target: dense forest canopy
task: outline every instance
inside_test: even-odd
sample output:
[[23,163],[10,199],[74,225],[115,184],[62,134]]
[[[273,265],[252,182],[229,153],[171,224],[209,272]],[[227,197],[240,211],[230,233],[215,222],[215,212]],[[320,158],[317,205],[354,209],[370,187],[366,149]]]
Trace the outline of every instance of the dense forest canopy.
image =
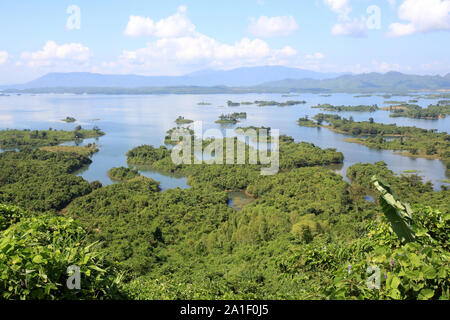
[[[295,142],[292,137],[281,135],[279,139],[280,173],[264,177],[259,173],[263,163],[249,164],[250,145],[235,138],[223,139],[237,149],[242,144],[246,153],[246,164],[210,164],[206,160],[196,164],[173,164],[169,147],[144,145],[132,149],[126,154],[129,166],[146,165],[158,171],[187,176],[190,188],[161,190],[158,182],[142,176],[133,168],[112,168],[108,174],[119,182],[103,187],[98,181],[90,183],[72,173],[91,162],[89,149],[97,149],[95,145],[65,148],[32,142],[32,147],[0,153],[0,288],[4,299],[32,298],[37,299],[369,299],[449,299],[449,190],[435,191],[430,183],[413,174],[396,175],[383,163],[353,165],[348,170],[349,183],[326,166],[343,162],[343,154],[334,149],[322,149],[308,142]],[[375,174],[395,192],[394,198],[411,204],[413,219],[408,222],[413,241],[402,243],[388,218],[389,207],[379,205],[387,194],[381,194],[372,180]],[[374,129],[378,134],[428,138],[446,147],[446,135],[419,129],[382,125],[369,122],[358,123],[335,116],[316,116],[343,131]],[[83,290],[73,292],[63,286],[67,265],[79,265],[83,278]],[[379,290],[369,290],[366,285],[366,268],[377,264],[382,276]],[[238,211],[229,206],[229,191],[240,191],[252,198]],[[198,141],[203,148],[218,141],[207,139]],[[190,128],[175,128],[168,131],[180,130],[181,135],[193,133]],[[374,203],[365,199],[369,195],[378,200]],[[187,143],[193,144],[197,141],[192,136]],[[23,267],[33,271],[23,275]],[[45,139],[38,130],[38,140]],[[439,155],[443,147],[436,150]]]

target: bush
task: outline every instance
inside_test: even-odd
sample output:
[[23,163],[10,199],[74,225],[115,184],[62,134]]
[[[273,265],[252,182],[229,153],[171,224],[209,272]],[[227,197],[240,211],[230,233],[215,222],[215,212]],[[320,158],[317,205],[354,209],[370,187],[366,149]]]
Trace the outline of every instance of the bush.
[[[118,286],[120,279],[115,271],[103,263],[103,256],[95,248],[95,244],[86,245],[82,243],[87,233],[72,219],[50,216],[24,218],[0,233],[0,285],[1,299],[100,299],[120,297]],[[67,268],[73,265],[80,267],[81,285],[81,290],[69,290],[65,284],[68,279]],[[13,208],[9,214],[13,216],[17,214]]]

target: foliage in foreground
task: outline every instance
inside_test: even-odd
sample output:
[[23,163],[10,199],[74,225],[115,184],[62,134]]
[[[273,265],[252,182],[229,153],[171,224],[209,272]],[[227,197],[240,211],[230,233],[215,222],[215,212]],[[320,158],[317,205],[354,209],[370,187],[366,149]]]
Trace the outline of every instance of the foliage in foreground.
[[[95,243],[85,244],[86,232],[73,219],[62,217],[43,215],[24,217],[6,228],[0,231],[0,285],[1,299],[107,299],[120,297],[118,286],[120,278],[115,270],[103,262],[104,254],[98,251]],[[69,290],[65,284],[69,276],[67,268],[73,265],[80,267],[81,281],[81,290]],[[1,218],[24,216],[19,208],[1,205]]]

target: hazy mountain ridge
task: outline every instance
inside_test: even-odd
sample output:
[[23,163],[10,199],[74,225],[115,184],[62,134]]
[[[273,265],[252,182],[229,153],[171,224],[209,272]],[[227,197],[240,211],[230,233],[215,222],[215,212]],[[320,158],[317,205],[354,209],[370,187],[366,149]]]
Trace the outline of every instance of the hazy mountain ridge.
[[287,79],[279,81],[265,83],[260,86],[267,88],[290,88],[294,90],[330,91],[337,92],[345,91],[366,92],[389,91],[433,90],[450,89],[450,74],[443,76],[433,76],[411,75],[405,74],[398,72],[389,72],[384,74],[378,73],[372,73],[353,75],[345,75],[330,79],[319,80],[311,79]]
[[[444,76],[414,75],[404,74],[399,72],[371,73],[352,75],[336,75],[331,78],[332,74],[324,74],[306,70],[282,67],[268,66],[264,67],[241,68],[225,71],[205,70],[178,77],[170,76],[153,77],[134,75],[113,75],[86,73],[51,73],[23,85],[8,86],[3,88],[7,92],[18,91],[36,93],[58,93],[123,94],[190,93],[250,93],[323,92],[394,92],[450,90],[450,73]],[[279,78],[276,80],[264,81],[272,78]]]
[[25,89],[38,88],[65,87],[119,87],[126,88],[149,87],[184,86],[254,86],[266,82],[277,81],[289,78],[302,79],[300,78],[325,79],[335,77],[343,74],[333,73],[322,73],[308,70],[278,66],[263,66],[259,67],[250,67],[238,68],[230,70],[203,70],[181,76],[151,76],[100,74],[84,72],[58,73],[50,73],[28,83],[4,86],[3,88]]

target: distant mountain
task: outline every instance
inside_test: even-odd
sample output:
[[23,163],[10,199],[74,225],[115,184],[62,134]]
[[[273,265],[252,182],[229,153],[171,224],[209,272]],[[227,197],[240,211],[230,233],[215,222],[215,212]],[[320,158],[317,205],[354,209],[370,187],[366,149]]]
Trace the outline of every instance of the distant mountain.
[[[314,92],[351,92],[364,93],[383,92],[406,93],[410,91],[421,91],[450,90],[450,74],[443,76],[432,76],[410,75],[397,72],[379,73],[371,73],[355,75],[337,75],[333,78],[328,78],[331,74],[322,74],[311,71],[282,67],[257,67],[253,68],[242,68],[226,71],[220,71],[206,70],[178,77],[152,77],[133,75],[108,75],[88,73],[52,73],[23,85],[10,86],[4,89],[5,93],[17,91],[33,93],[49,93],[134,94],[171,93],[181,94],[196,93],[200,94],[211,93],[265,93]],[[278,79],[268,81],[266,79]]]
[[100,74],[80,72],[64,73],[50,73],[35,80],[24,84],[3,86],[3,88],[25,89],[38,88],[71,87],[117,87],[126,88],[149,87],[184,86],[254,86],[266,82],[278,81],[289,78],[296,79],[306,78],[317,79],[325,79],[338,76],[343,74],[329,73],[321,73],[308,70],[278,66],[264,66],[260,67],[246,67],[229,70],[205,70],[188,74],[183,76],[150,76],[128,75],[118,75]]
[[293,91],[318,91],[323,92],[327,91],[334,92],[403,92],[414,90],[431,90],[450,89],[450,74],[443,76],[431,76],[409,75],[398,72],[389,72],[384,74],[378,73],[371,73],[355,75],[345,75],[330,79],[317,80],[315,79],[288,79],[277,81],[264,83],[258,86],[262,88],[285,89],[289,89]]

